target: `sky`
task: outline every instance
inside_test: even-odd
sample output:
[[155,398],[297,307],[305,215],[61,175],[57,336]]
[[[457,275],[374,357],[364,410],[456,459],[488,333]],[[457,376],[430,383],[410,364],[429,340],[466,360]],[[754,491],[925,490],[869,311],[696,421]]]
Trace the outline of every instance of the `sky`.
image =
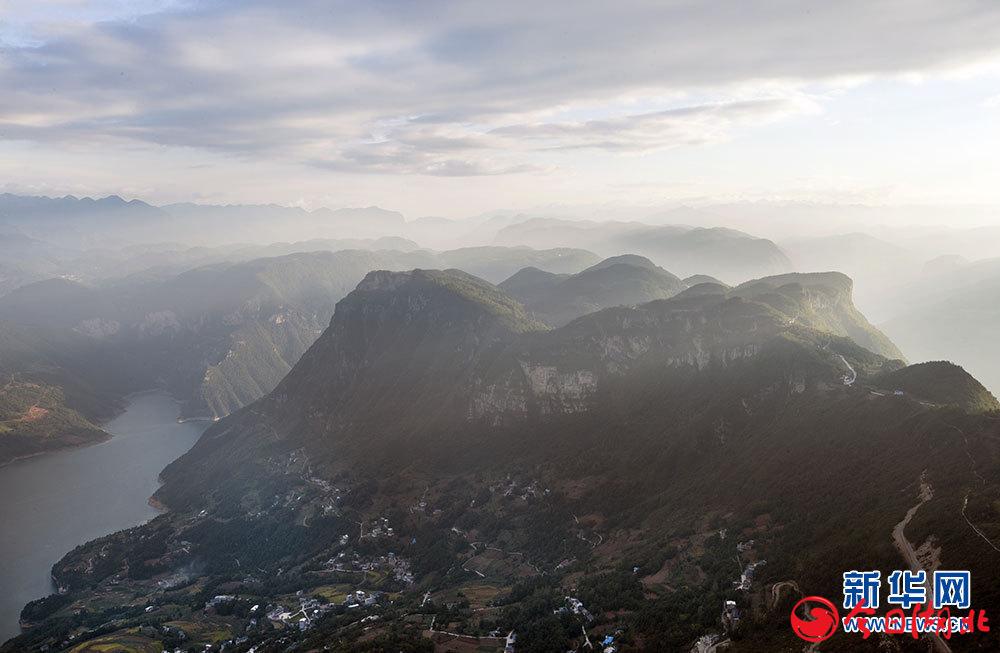
[[384,1],[0,0],[0,191],[34,194],[119,195],[156,202],[271,203],[308,207],[382,205],[408,214],[458,217],[490,210],[577,204],[650,206],[757,200],[886,205],[929,204],[957,207],[1000,203],[1000,3],[991,0],[739,1],[493,2]]

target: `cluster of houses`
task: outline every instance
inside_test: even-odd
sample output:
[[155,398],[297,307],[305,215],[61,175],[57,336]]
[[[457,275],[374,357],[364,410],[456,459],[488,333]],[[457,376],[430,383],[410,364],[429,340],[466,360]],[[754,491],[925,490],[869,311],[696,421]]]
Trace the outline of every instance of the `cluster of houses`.
[[366,531],[362,523],[360,535],[361,539],[370,538],[374,539],[381,537],[393,537],[395,533],[389,522],[388,518],[384,517],[375,519],[370,529]]
[[[274,623],[281,624],[287,627],[297,628],[304,631],[311,627],[314,621],[320,618],[327,613],[333,611],[337,606],[331,603],[324,603],[304,593],[301,589],[297,594],[299,605],[297,610],[287,609],[281,605],[274,606],[266,615],[268,620]],[[250,613],[257,613],[260,609],[260,605],[254,605]],[[353,593],[345,600],[345,604],[353,599]],[[375,603],[374,599],[371,604]]]
[[550,494],[550,489],[540,489],[537,481],[533,480],[526,486],[521,487],[517,481],[508,476],[506,480],[489,486],[489,491],[494,494],[500,493],[504,497],[514,497],[527,501],[529,497],[539,497]]
[[585,607],[583,603],[578,598],[566,596],[565,599],[567,604],[554,611],[554,614],[565,614],[570,613],[581,616],[588,622],[593,621],[594,617]]
[[236,599],[236,595],[217,595],[206,602],[205,607],[206,610],[216,608],[222,605],[234,602]]
[[373,559],[363,559],[355,553],[349,557],[344,551],[326,561],[325,566],[332,571],[348,573],[375,572],[379,571],[389,573],[393,579],[406,585],[411,585],[415,582],[410,561],[391,552]]
[[381,595],[378,591],[367,592],[364,590],[357,590],[348,594],[344,601],[344,605],[349,609],[357,608],[363,605],[369,607],[375,605],[378,601]]
[[748,563],[742,572],[739,580],[733,582],[734,588],[745,592],[750,590],[755,572],[756,568],[764,565],[766,561],[762,560],[754,562]]
[[[743,568],[739,580],[733,581],[734,588],[741,591],[748,592],[751,588],[756,568],[765,564],[764,560],[750,562]],[[738,542],[736,546],[737,554],[738,561],[741,554],[746,554],[754,548],[755,541],[752,539],[742,542]]]
[[723,626],[727,632],[731,632],[739,622],[742,615],[734,600],[726,600],[724,603],[722,615],[721,617]]

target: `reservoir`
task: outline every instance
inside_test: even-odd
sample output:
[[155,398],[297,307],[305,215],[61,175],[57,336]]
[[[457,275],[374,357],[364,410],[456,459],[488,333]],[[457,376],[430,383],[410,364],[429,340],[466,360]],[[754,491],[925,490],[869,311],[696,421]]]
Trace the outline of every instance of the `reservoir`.
[[23,604],[54,592],[49,572],[53,564],[79,544],[110,533],[137,525],[156,515],[157,511],[148,505],[147,500],[158,487],[158,474],[164,467],[189,449],[209,425],[208,421],[177,423],[178,406],[170,396],[162,393],[149,393],[133,397],[123,414],[104,426],[113,438],[100,444],[47,454],[15,462],[0,468],[0,643],[19,633],[18,620]]

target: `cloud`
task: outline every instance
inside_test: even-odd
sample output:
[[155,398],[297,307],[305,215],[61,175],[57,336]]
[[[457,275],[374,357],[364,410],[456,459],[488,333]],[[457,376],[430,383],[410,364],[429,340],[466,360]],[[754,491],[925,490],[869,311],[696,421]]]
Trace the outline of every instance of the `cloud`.
[[[345,172],[455,176],[510,174],[546,169],[538,153],[585,148],[613,152],[637,152],[717,141],[735,130],[814,108],[802,90],[828,80],[944,70],[997,56],[1000,45],[1000,3],[973,1],[894,0],[811,3],[767,0],[713,3],[624,0],[615,3],[439,2],[290,0],[286,2],[218,0],[200,3],[147,2],[142,13],[108,2],[92,15],[75,13],[69,21],[35,8],[18,14],[24,37],[0,44],[0,139],[61,143],[80,142],[198,148],[240,157],[297,161]],[[593,115],[583,119],[570,118],[580,106]],[[785,89],[773,97],[760,89]]]
[[315,167],[341,172],[392,174],[417,174],[441,177],[462,177],[516,174],[541,171],[540,167],[529,164],[504,164],[493,160],[486,156],[479,158],[459,158],[441,155],[396,142],[383,142],[346,149],[329,158],[311,160],[310,164]]
[[543,149],[577,149],[590,148],[622,152],[640,152],[672,147],[712,142],[725,137],[731,129],[742,124],[760,124],[811,108],[813,104],[804,100],[775,98],[691,106],[607,119],[578,122],[556,122],[512,125],[495,129],[490,133],[503,138],[532,143]]

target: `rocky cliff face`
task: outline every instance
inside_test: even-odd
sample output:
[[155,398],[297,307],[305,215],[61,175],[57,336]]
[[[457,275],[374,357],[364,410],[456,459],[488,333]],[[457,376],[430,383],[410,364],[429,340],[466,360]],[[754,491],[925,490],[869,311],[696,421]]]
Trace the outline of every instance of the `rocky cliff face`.
[[766,301],[783,309],[791,318],[833,334],[848,337],[869,350],[892,359],[904,359],[903,354],[889,338],[868,321],[866,317],[855,307],[852,296],[853,282],[848,276],[838,272],[820,273],[792,273],[768,277],[744,283],[731,291],[731,295]]
[[[602,311],[583,317],[564,328],[529,336],[508,348],[504,355],[514,359],[520,372],[477,379],[469,415],[499,423],[506,417],[546,416],[587,411],[603,386],[613,387],[638,374],[685,375],[724,369],[746,363],[790,345],[818,351],[819,364],[811,368],[804,361],[787,370],[801,389],[821,383],[836,383],[842,374],[834,353],[824,350],[830,340],[829,333],[798,322],[792,317],[804,307],[781,302],[755,301],[717,295],[697,295]],[[856,347],[848,353],[860,366],[880,369],[884,361]]]
[[[637,384],[643,394],[663,384],[702,383],[719,375],[737,377],[753,392],[784,396],[841,387],[847,366],[864,376],[899,366],[819,326],[835,321],[836,299],[843,287],[826,288],[817,282],[808,293],[798,285],[761,283],[763,290],[690,295],[595,312],[554,331],[532,320],[516,300],[492,285],[460,271],[417,271],[407,272],[372,272],[337,306],[331,325],[268,397],[217,425],[185,456],[167,470],[164,498],[181,485],[201,486],[207,460],[259,460],[266,452],[301,450],[317,465],[340,465],[398,456],[418,458],[461,444],[467,433],[535,426],[627,402]],[[674,397],[684,403],[698,399]]]

